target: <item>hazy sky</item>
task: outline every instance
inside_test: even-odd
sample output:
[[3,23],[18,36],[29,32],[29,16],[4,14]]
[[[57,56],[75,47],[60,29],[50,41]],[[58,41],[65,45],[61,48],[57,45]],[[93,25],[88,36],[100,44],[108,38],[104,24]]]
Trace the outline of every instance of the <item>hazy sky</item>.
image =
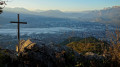
[[69,11],[81,11],[92,10],[101,9],[105,7],[117,6],[115,5],[120,6],[120,0],[7,0],[11,2],[7,2],[7,7],[22,7],[30,10],[34,10],[38,9],[43,10],[54,10]]

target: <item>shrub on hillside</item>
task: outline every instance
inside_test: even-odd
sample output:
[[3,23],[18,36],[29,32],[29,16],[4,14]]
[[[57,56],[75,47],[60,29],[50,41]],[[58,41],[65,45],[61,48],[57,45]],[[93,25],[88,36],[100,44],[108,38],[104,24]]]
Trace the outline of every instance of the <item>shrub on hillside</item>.
[[103,53],[103,49],[106,47],[106,43],[105,43],[101,41],[96,39],[97,38],[90,37],[89,38],[83,39],[79,41],[72,42],[66,45],[69,47],[73,49],[79,53],[82,53],[91,52],[99,54]]

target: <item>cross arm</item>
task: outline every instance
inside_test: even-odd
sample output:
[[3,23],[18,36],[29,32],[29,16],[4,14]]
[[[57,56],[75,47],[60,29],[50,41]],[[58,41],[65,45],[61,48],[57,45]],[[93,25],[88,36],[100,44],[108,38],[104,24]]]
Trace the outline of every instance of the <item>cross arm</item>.
[[[27,22],[18,22],[21,24],[27,24]],[[19,23],[17,22],[11,21],[10,23]]]

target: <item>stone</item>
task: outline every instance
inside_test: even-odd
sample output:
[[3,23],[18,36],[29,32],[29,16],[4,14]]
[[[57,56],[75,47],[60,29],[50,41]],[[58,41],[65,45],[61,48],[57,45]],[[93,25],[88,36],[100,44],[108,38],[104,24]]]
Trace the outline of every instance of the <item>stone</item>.
[[[20,52],[23,52],[25,48],[28,49],[32,49],[32,46],[33,48],[36,44],[37,43],[33,43],[29,38],[28,40],[24,41],[26,40],[21,40],[20,43]],[[18,52],[18,44],[16,47],[16,51]]]

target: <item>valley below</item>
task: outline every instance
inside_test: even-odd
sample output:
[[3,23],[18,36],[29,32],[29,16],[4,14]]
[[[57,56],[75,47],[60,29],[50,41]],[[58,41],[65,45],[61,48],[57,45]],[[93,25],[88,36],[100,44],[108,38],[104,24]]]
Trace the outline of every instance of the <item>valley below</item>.
[[[21,41],[22,39],[26,40],[30,38],[31,39],[37,39],[42,41],[46,44],[52,44],[50,43],[59,44],[65,40],[72,37],[78,37],[83,38],[90,37],[94,37],[98,39],[104,40],[108,40],[106,39],[106,35],[110,33],[108,33],[107,34],[107,30],[110,32],[114,32],[116,30],[116,26],[114,26],[109,24],[105,25],[107,24],[97,23],[91,23],[93,22],[87,23],[82,23],[78,25],[73,22],[74,24],[74,26],[67,27],[67,26],[56,27],[54,26],[56,25],[52,25],[55,27],[51,27],[49,26],[50,27],[33,28],[25,27],[21,27],[20,32],[21,30],[20,36],[21,34]],[[10,49],[15,50],[15,45],[17,45],[17,28],[16,26],[18,25],[13,25],[13,27],[10,27],[10,25],[7,26],[6,24],[7,27],[4,27],[0,28],[0,47],[7,49]]]

